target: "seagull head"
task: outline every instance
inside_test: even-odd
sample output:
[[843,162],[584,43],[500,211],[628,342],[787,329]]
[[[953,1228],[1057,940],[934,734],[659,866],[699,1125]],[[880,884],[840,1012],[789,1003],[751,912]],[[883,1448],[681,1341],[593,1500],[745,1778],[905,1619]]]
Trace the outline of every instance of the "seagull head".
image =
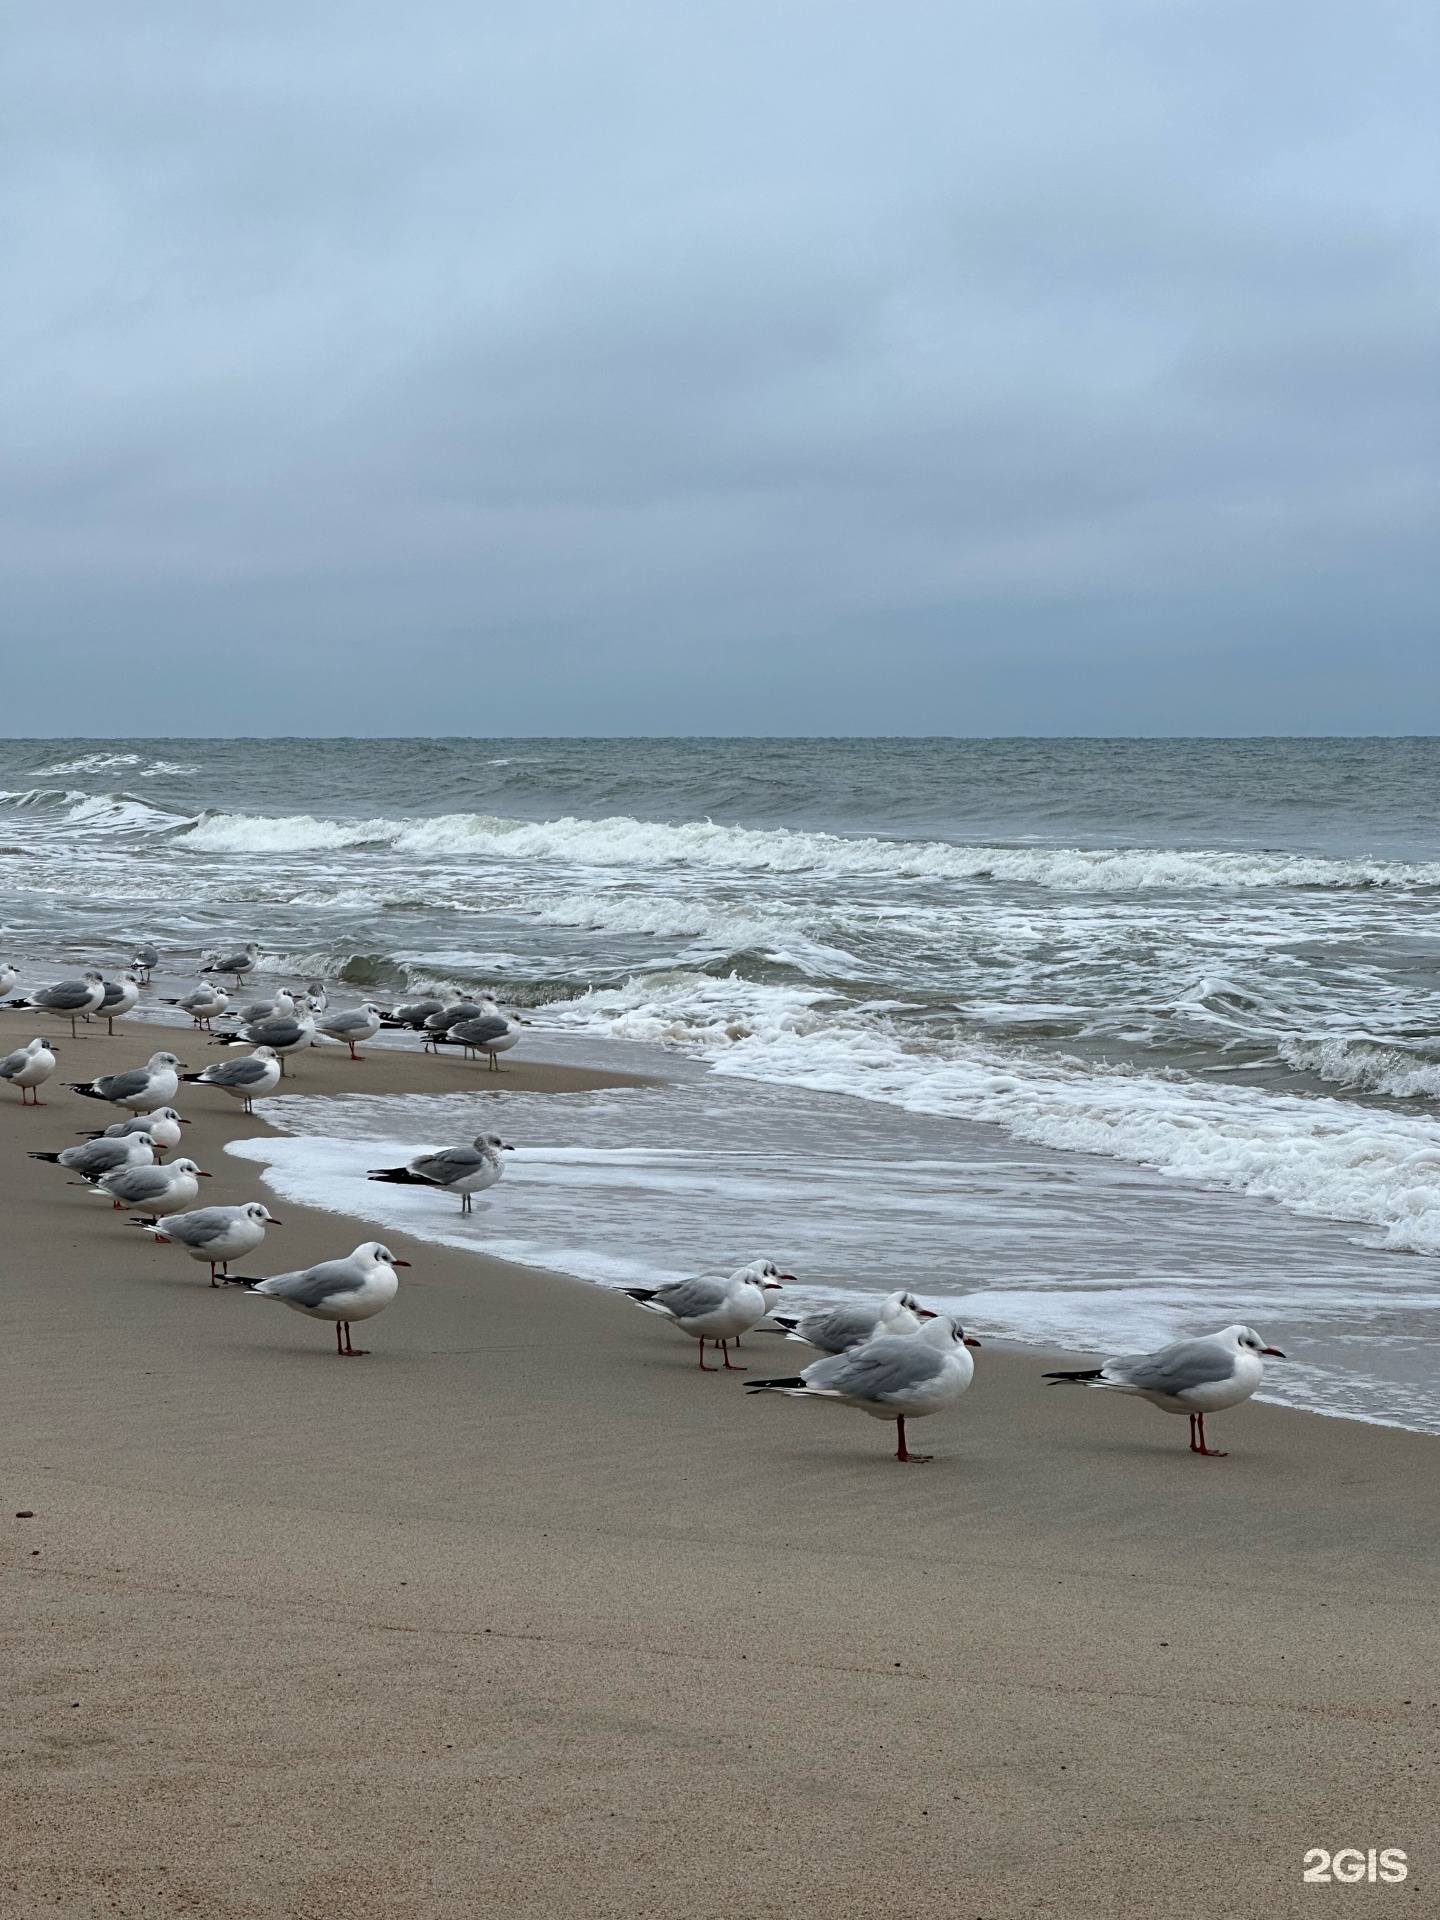
[[242,1210],[243,1214],[257,1225],[276,1225],[283,1224],[270,1214],[262,1202],[246,1203]]
[[488,1149],[498,1151],[514,1151],[513,1146],[494,1134],[484,1134],[475,1138],[473,1143],[477,1151]]
[[147,1063],[148,1068],[152,1070],[177,1069],[185,1065],[177,1056],[167,1051],[160,1051],[152,1055]]
[[916,1337],[944,1350],[956,1345],[977,1348],[982,1344],[978,1339],[967,1334],[958,1320],[947,1314],[933,1314]]
[[1252,1328],[1239,1324],[1223,1329],[1220,1338],[1228,1340],[1236,1349],[1270,1357],[1285,1358],[1285,1354],[1279,1350],[1266,1344],[1260,1334]]
[[410,1266],[410,1262],[397,1258],[383,1243],[367,1242],[355,1249],[352,1259],[363,1260],[366,1264],[387,1266],[393,1268]]

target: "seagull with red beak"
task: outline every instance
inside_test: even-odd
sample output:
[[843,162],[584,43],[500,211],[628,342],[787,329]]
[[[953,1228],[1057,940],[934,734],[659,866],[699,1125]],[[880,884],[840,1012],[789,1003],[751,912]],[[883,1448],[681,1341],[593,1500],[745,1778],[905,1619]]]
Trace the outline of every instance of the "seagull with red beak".
[[1053,1383],[1068,1383],[1101,1388],[1142,1397],[1165,1412],[1190,1417],[1190,1451],[1211,1457],[1225,1457],[1223,1450],[1208,1448],[1204,1425],[1205,1414],[1237,1405],[1252,1396],[1263,1382],[1263,1356],[1285,1359],[1283,1352],[1266,1344],[1254,1329],[1235,1323],[1210,1336],[1178,1342],[1149,1354],[1112,1357],[1097,1369],[1053,1372],[1044,1376]]

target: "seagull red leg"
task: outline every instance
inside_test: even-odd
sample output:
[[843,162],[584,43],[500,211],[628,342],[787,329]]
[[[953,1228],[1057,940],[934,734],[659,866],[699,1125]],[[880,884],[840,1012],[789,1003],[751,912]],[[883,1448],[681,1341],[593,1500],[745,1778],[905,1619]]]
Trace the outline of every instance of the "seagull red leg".
[[729,1340],[721,1340],[721,1345],[724,1358],[724,1366],[725,1370],[742,1371],[748,1370],[743,1366],[734,1366],[729,1357]]
[[897,1417],[897,1452],[895,1456],[898,1462],[919,1464],[931,1462],[933,1455],[922,1455],[910,1452],[907,1448],[905,1430],[905,1421],[903,1417]]
[[1204,1424],[1204,1416],[1202,1412],[1198,1415],[1193,1416],[1198,1432],[1199,1445],[1193,1450],[1207,1457],[1227,1457],[1225,1450],[1213,1449],[1209,1448],[1206,1439]]
[[709,1371],[715,1371],[720,1370],[713,1367],[707,1366],[704,1360],[704,1348],[705,1342],[703,1336],[699,1342],[699,1364],[700,1370]]

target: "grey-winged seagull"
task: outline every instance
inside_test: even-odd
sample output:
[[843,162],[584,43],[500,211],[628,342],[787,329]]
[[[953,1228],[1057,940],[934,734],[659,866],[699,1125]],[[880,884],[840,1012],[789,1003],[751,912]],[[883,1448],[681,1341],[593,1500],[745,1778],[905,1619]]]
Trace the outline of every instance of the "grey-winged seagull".
[[227,952],[218,952],[200,971],[227,974],[234,977],[237,987],[242,984],[244,976],[254,969],[258,956],[258,945],[252,941],[244,947]]
[[140,1225],[160,1244],[174,1242],[183,1246],[192,1259],[209,1265],[211,1287],[218,1286],[217,1268],[228,1278],[228,1262],[251,1252],[264,1241],[267,1227],[282,1224],[262,1203],[252,1202],[237,1206],[219,1206],[178,1213],[134,1217],[133,1224]]
[[368,1179],[395,1184],[427,1185],[461,1195],[461,1214],[471,1213],[471,1195],[494,1186],[505,1170],[499,1154],[514,1150],[497,1135],[487,1134],[476,1137],[471,1145],[454,1147],[418,1155],[404,1166],[369,1170]]
[[870,1300],[839,1304],[799,1316],[771,1315],[774,1324],[785,1329],[787,1337],[829,1354],[839,1354],[880,1334],[908,1334],[918,1331],[923,1321],[937,1317],[908,1292],[897,1289],[878,1303]]
[[411,1264],[398,1258],[380,1242],[365,1242],[346,1259],[325,1262],[311,1268],[259,1280],[243,1279],[243,1283],[252,1294],[276,1300],[308,1316],[335,1322],[337,1353],[342,1357],[361,1357],[366,1350],[354,1349],[351,1343],[351,1322],[376,1315],[394,1300],[399,1285],[395,1269]]
[[30,996],[13,1001],[12,1005],[27,1006],[57,1014],[70,1020],[73,1040],[76,1036],[76,1021],[81,1017],[88,1018],[100,1005],[104,997],[106,984],[102,974],[94,970],[87,970],[82,976],[65,980],[38,990]]
[[178,1159],[165,1166],[144,1166],[122,1167],[97,1179],[90,1191],[108,1196],[116,1208],[127,1206],[145,1208],[158,1215],[184,1211],[199,1197],[198,1180],[212,1176],[201,1171],[192,1159]]
[[263,1097],[274,1091],[282,1075],[281,1057],[272,1046],[259,1046],[252,1053],[236,1059],[214,1063],[198,1073],[187,1073],[182,1076],[184,1082],[219,1088],[244,1103],[243,1111],[251,1113],[253,1099]]
[[792,1397],[830,1399],[858,1409],[875,1418],[896,1423],[898,1462],[927,1463],[933,1456],[910,1453],[906,1440],[906,1420],[929,1416],[953,1405],[970,1385],[974,1365],[966,1348],[980,1346],[950,1315],[932,1317],[918,1333],[879,1336],[844,1353],[819,1360],[794,1377],[748,1383],[746,1392],[778,1392]]
[[1100,1368],[1046,1373],[1052,1383],[1080,1384],[1142,1397],[1165,1412],[1190,1416],[1190,1451],[1210,1457],[1225,1457],[1223,1450],[1208,1448],[1204,1425],[1205,1414],[1232,1407],[1251,1397],[1263,1382],[1264,1356],[1286,1358],[1281,1351],[1266,1344],[1256,1330],[1241,1324],[1229,1325],[1214,1334],[1170,1344],[1149,1354],[1112,1357]]
[[364,1058],[355,1051],[358,1043],[372,1039],[380,1029],[382,1018],[380,1009],[367,1001],[358,1008],[338,1010],[316,1021],[317,1031],[338,1042],[348,1045],[352,1061],[360,1061]]
[[40,1036],[0,1060],[0,1078],[22,1090],[22,1105],[42,1105],[37,1089],[55,1073],[57,1065],[56,1052]]
[[627,1288],[622,1290],[645,1309],[666,1317],[699,1343],[699,1368],[706,1371],[721,1370],[705,1365],[704,1348],[707,1339],[721,1347],[725,1369],[743,1371],[743,1367],[734,1367],[729,1357],[729,1343],[757,1325],[765,1317],[783,1282],[795,1276],[782,1272],[774,1262],[763,1259],[725,1276],[701,1276],[670,1283],[657,1288]]
[[178,1091],[178,1070],[185,1064],[169,1051],[156,1051],[144,1067],[98,1078],[87,1083],[71,1083],[71,1089],[86,1096],[127,1107],[136,1112],[144,1113],[172,1103]]

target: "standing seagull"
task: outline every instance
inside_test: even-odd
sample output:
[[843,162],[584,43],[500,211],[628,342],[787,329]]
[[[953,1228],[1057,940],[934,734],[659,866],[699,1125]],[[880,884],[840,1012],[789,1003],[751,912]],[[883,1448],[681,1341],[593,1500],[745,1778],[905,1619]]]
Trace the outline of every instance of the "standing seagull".
[[919,1330],[923,1321],[937,1317],[910,1293],[896,1290],[877,1305],[871,1301],[835,1305],[799,1317],[772,1315],[775,1324],[785,1329],[787,1337],[829,1354],[839,1354],[882,1334],[911,1334]]
[[795,1276],[782,1273],[772,1261],[760,1261],[735,1271],[727,1278],[704,1276],[673,1282],[657,1289],[629,1288],[623,1290],[647,1310],[665,1316],[699,1343],[699,1369],[716,1372],[703,1361],[705,1340],[721,1346],[725,1369],[743,1371],[729,1360],[729,1344],[764,1318],[782,1282]]
[[218,1286],[217,1267],[228,1279],[228,1262],[252,1251],[264,1241],[267,1226],[283,1224],[261,1203],[253,1202],[238,1206],[211,1207],[189,1212],[134,1217],[132,1223],[144,1227],[160,1245],[176,1242],[184,1246],[191,1258],[209,1265],[211,1287]]
[[229,1008],[229,997],[223,990],[206,982],[186,996],[171,999],[167,1002],[190,1015],[197,1029],[202,1028],[213,1031],[211,1023],[215,1017],[223,1016]]
[[446,1005],[440,998],[427,998],[396,1005],[382,1023],[388,1027],[402,1027],[420,1031],[431,1016],[440,1013]]
[[792,1397],[826,1398],[853,1406],[875,1418],[896,1422],[898,1462],[926,1463],[934,1456],[909,1453],[906,1443],[905,1419],[925,1417],[953,1404],[967,1390],[973,1376],[973,1363],[966,1348],[980,1346],[952,1317],[937,1314],[918,1333],[906,1335],[882,1335],[844,1353],[816,1361],[796,1377],[749,1383],[746,1392],[779,1392]]
[[244,1113],[252,1113],[252,1101],[273,1092],[283,1074],[280,1058],[274,1047],[260,1046],[251,1054],[230,1061],[214,1063],[199,1073],[186,1073],[181,1077],[185,1082],[217,1087],[244,1102]]
[[256,943],[250,942],[243,948],[227,952],[218,952],[200,971],[233,975],[237,988],[243,983],[243,977],[255,968],[259,950]]
[[55,1051],[37,1036],[26,1047],[19,1049],[0,1060],[0,1078],[22,1089],[22,1105],[42,1105],[37,1089],[54,1074],[57,1064]]
[[498,1054],[515,1046],[521,1037],[517,1026],[508,1020],[491,1001],[485,1011],[460,1021],[445,1032],[444,1039],[447,1043],[460,1044],[467,1053],[480,1052],[488,1055],[490,1070],[499,1071]]
[[1251,1397],[1263,1382],[1263,1356],[1286,1358],[1281,1351],[1267,1345],[1254,1329],[1235,1323],[1212,1335],[1171,1344],[1150,1354],[1113,1357],[1097,1369],[1046,1373],[1052,1383],[1074,1383],[1136,1395],[1167,1412],[1190,1416],[1190,1451],[1210,1457],[1225,1457],[1224,1451],[1208,1448],[1204,1425],[1205,1414],[1231,1407]]
[[253,1002],[236,1010],[235,1016],[244,1026],[276,1018],[290,1018],[295,1013],[295,999],[289,990],[277,989],[273,999]]
[[30,1151],[28,1157],[58,1165],[91,1182],[122,1168],[154,1165],[153,1141],[145,1133],[112,1139],[104,1137],[57,1152]]
[[310,1316],[335,1322],[337,1353],[342,1357],[362,1357],[367,1350],[354,1349],[351,1343],[351,1322],[376,1315],[391,1303],[398,1291],[396,1268],[410,1266],[379,1242],[362,1243],[347,1259],[325,1262],[311,1268],[256,1281],[242,1280],[251,1293],[276,1300]]
[[173,1103],[178,1091],[178,1069],[185,1064],[168,1051],[159,1051],[152,1055],[145,1067],[98,1078],[88,1083],[71,1083],[71,1089],[86,1096],[124,1106],[139,1114]]
[[183,1211],[199,1197],[198,1180],[212,1176],[201,1171],[191,1159],[179,1159],[166,1166],[138,1166],[119,1169],[98,1179],[91,1190],[109,1196],[116,1208],[126,1206],[147,1208],[157,1215]]
[[106,1018],[108,1034],[113,1038],[113,1020],[130,1013],[138,1002],[140,984],[133,972],[128,972],[122,975],[120,982],[105,982],[103,999],[96,1010],[97,1015]]
[[172,1106],[156,1108],[149,1114],[135,1115],[127,1120],[117,1122],[104,1129],[85,1132],[82,1137],[92,1140],[114,1140],[132,1136],[143,1136],[150,1142],[157,1160],[168,1150],[178,1147],[182,1138],[180,1128],[187,1123]]
[[357,1042],[371,1040],[379,1030],[382,1022],[381,1011],[368,1001],[358,1008],[338,1011],[316,1022],[317,1031],[349,1046],[351,1059],[359,1062],[363,1057],[356,1052]]
[[247,1024],[236,1034],[227,1035],[222,1043],[229,1045],[241,1044],[264,1045],[274,1050],[281,1060],[281,1076],[285,1077],[284,1056],[308,1048],[314,1039],[316,1024],[305,995],[295,997],[293,1013]]
[[28,1006],[52,1012],[70,1019],[73,1040],[76,1036],[76,1019],[86,1018],[99,1007],[104,997],[106,983],[99,972],[88,969],[83,976],[62,981],[50,987],[40,989],[26,999],[14,1001],[12,1005]]
[[145,942],[138,947],[132,959],[132,967],[140,977],[144,984],[149,984],[153,969],[160,964],[160,955],[153,943]]
[[461,1196],[461,1214],[472,1212],[471,1195],[493,1186],[505,1170],[499,1154],[514,1149],[494,1134],[476,1136],[471,1146],[459,1146],[417,1156],[405,1166],[370,1170],[367,1177],[375,1181],[399,1184],[429,1185]]

